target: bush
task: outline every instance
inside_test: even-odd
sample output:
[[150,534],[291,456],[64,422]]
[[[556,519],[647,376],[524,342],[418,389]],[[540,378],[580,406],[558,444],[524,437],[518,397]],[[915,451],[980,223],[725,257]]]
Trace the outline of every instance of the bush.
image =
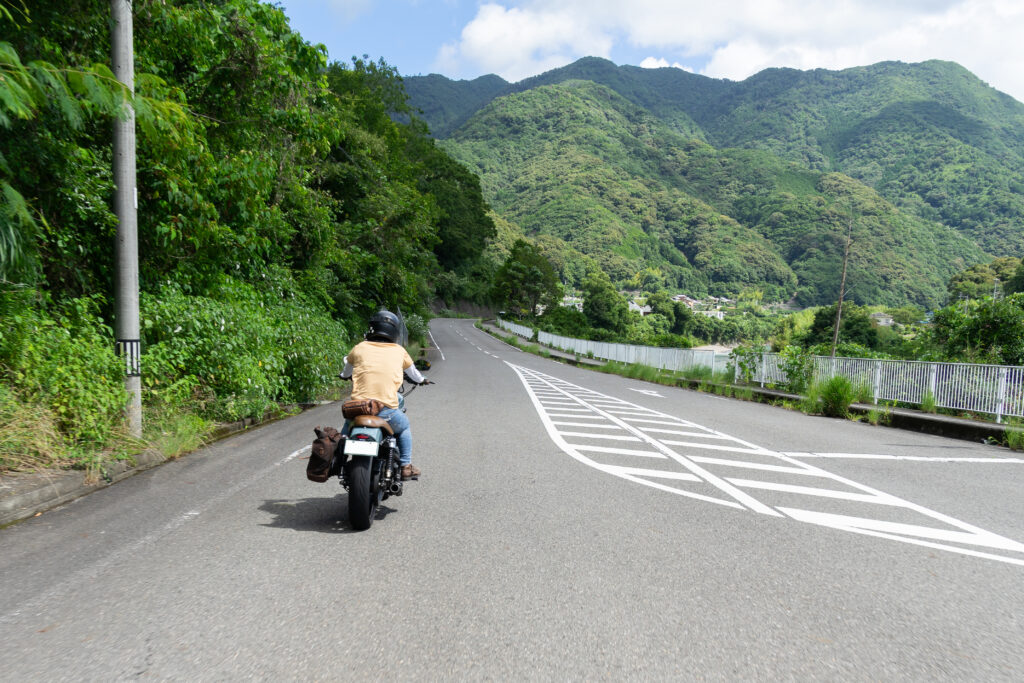
[[410,314],[404,317],[408,332],[409,342],[417,344],[422,347],[427,346],[428,332],[428,323],[423,317],[417,314]]
[[742,345],[733,349],[730,355],[730,360],[735,364],[739,371],[739,380],[744,383],[748,383],[752,382],[758,368],[762,354],[762,348]]
[[0,334],[0,375],[12,391],[25,401],[52,415],[57,429],[74,443],[101,445],[107,442],[123,424],[123,412],[128,399],[124,384],[124,369],[115,351],[112,332],[98,315],[100,298],[69,299],[64,305],[48,311],[40,302],[32,301],[30,292],[0,294],[0,312],[4,321]]
[[822,383],[820,391],[821,405],[821,412],[827,416],[845,418],[849,416],[849,408],[856,398],[856,391],[851,381],[843,376],[834,376]]
[[174,285],[166,286],[155,296],[142,296],[143,337],[143,383],[150,401],[189,400],[199,402],[198,411],[208,417],[227,420],[259,416],[278,403],[311,401],[336,383],[336,374],[349,347],[347,329],[316,305],[288,293],[262,294],[249,285],[226,280],[209,296],[190,296]]
[[795,345],[789,345],[781,350],[782,361],[781,366],[787,377],[786,388],[795,393],[803,393],[810,384],[813,378],[814,362],[811,353],[807,350]]

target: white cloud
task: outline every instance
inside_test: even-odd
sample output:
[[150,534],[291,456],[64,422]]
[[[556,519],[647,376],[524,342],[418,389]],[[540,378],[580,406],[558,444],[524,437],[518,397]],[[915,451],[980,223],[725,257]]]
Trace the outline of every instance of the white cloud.
[[640,62],[639,66],[642,68],[665,68],[672,67],[693,73],[693,69],[678,62],[674,62],[670,64],[667,59],[662,58],[648,57]]
[[495,73],[511,81],[517,81],[529,76],[567,64],[582,56],[609,56],[614,40],[602,30],[593,30],[569,10],[536,10],[529,8],[509,8],[496,4],[486,4],[481,6],[476,17],[464,28],[458,42],[443,45],[436,63],[441,69],[461,73],[468,64],[485,73]]
[[444,46],[437,64],[446,73],[496,73],[514,81],[589,55],[610,57],[616,44],[667,56],[647,58],[645,65],[679,65],[678,58],[706,60],[702,74],[740,80],[768,67],[845,68],[887,60],[916,61],[939,58],[958,62],[992,85],[1024,102],[1024,3],[1019,0],[723,0],[630,0],[509,0],[482,5],[457,42]]

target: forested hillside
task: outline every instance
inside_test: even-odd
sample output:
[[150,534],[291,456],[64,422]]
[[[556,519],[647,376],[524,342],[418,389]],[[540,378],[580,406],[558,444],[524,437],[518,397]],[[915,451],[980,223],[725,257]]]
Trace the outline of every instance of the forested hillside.
[[[259,414],[275,403],[310,400],[331,386],[348,344],[365,330],[365,321],[378,305],[402,309],[414,323],[433,297],[437,281],[455,295],[485,291],[496,265],[480,256],[495,231],[476,177],[442,151],[407,109],[399,76],[384,63],[328,64],[325,53],[292,31],[282,10],[255,0],[201,2],[134,2],[138,130],[138,212],[144,386],[147,409],[184,410],[223,420]],[[86,443],[104,444],[119,428],[123,404],[123,365],[116,359],[111,331],[116,221],[111,209],[111,123],[125,97],[109,70],[110,5],[102,0],[40,1],[9,11],[0,4],[0,227],[0,466],[4,468],[10,425],[39,425],[25,433],[49,434],[63,444],[31,447],[60,454]],[[391,115],[405,112],[407,124],[396,124]]]
[[[587,57],[565,67],[508,86],[494,97],[528,92],[541,87],[581,79],[605,86],[644,110],[685,138],[703,140],[719,150],[742,148],[769,152],[760,162],[772,166],[785,159],[812,173],[838,172],[857,179],[880,195],[905,227],[894,233],[934,231],[938,248],[935,264],[950,258],[979,259],[978,249],[966,249],[937,225],[953,229],[991,256],[1024,255],[1024,105],[988,86],[957,64],[935,61],[918,64],[884,63],[840,71],[771,69],[739,82],[712,79],[675,69],[641,69]],[[483,90],[466,82],[445,81],[445,115],[436,117],[437,107],[424,107],[424,115],[436,136],[459,138],[461,127],[480,109]],[[750,223],[713,198],[733,193],[740,180],[724,170],[698,196],[744,224]],[[412,107],[428,101],[441,77],[406,78]],[[516,136],[517,130],[498,127],[495,136]],[[931,289],[944,275],[937,272],[927,278]],[[791,263],[788,244],[778,244],[778,248]]]
[[870,188],[842,174],[816,172],[761,151],[720,150],[675,132],[653,115],[592,81],[567,81],[561,84],[532,88],[494,100],[445,141],[446,148],[480,173],[485,191],[495,210],[541,241],[568,284],[581,284],[588,269],[601,269],[615,281],[642,289],[668,287],[696,294],[734,295],[759,289],[768,301],[795,298],[802,305],[826,304],[837,296],[843,250],[850,219],[854,221],[850,282],[855,284],[850,295],[858,301],[894,305],[909,302],[932,306],[944,300],[949,276],[984,257],[980,249],[948,228],[899,211]]

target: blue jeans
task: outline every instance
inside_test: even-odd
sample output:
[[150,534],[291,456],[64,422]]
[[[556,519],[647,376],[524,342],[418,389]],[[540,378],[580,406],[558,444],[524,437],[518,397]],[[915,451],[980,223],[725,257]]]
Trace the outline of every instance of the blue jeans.
[[[407,417],[401,410],[392,408],[385,408],[377,415],[389,423],[396,437],[400,453],[400,461],[403,466],[411,464],[412,442],[411,426]],[[342,431],[342,435],[348,435],[351,428],[351,422],[346,420]]]
[[380,412],[378,416],[388,422],[395,434],[400,452],[400,461],[403,466],[411,464],[412,446],[412,436],[410,423],[405,413],[398,409],[390,408],[386,408]]

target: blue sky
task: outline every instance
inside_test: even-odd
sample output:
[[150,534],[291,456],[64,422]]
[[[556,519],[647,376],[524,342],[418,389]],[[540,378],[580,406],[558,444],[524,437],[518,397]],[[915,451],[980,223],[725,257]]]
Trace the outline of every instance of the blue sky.
[[309,41],[326,45],[332,60],[347,61],[352,55],[383,58],[403,75],[438,73],[457,79],[495,73],[513,82],[588,56],[606,57],[618,64],[677,67],[714,77],[741,80],[769,66],[840,69],[888,60],[914,62],[937,58],[958,62],[995,87],[1024,102],[1024,0],[307,0],[276,0],[290,18],[293,27]]

